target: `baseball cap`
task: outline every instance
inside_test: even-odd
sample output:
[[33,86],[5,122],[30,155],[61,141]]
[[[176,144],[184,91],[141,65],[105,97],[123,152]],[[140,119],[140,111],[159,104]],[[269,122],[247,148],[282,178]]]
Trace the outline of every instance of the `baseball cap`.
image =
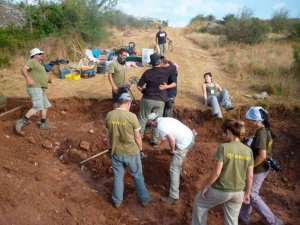
[[33,48],[30,52],[30,57],[31,57],[38,54],[44,54],[44,52],[37,48]]
[[257,121],[262,121],[265,119],[263,119],[259,110],[261,109],[266,112],[268,112],[262,108],[264,107],[258,106],[253,106],[255,107],[250,107],[250,108],[246,113],[246,118],[250,120]]
[[147,123],[150,123],[154,120],[158,118],[158,114],[154,112],[150,114],[147,116]]
[[124,93],[120,95],[119,100],[120,101],[131,101],[132,100],[130,95],[128,93]]

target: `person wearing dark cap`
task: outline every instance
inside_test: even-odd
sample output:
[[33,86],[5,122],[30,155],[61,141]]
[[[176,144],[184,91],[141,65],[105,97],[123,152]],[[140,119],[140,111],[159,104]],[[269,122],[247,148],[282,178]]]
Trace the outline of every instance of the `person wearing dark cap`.
[[[150,63],[152,66],[152,68],[145,71],[137,84],[137,88],[143,93],[143,98],[142,96],[139,114],[139,119],[141,126],[141,134],[143,138],[145,129],[147,122],[147,116],[152,112],[156,112],[159,116],[163,115],[165,103],[167,100],[168,94],[166,89],[176,86],[176,83],[168,84],[168,81],[170,74],[175,73],[172,69],[172,67],[165,67],[167,68],[161,66],[161,62],[160,55],[155,53],[150,56]],[[157,129],[153,129],[150,144],[155,147],[159,144],[159,135]],[[160,85],[164,85],[169,84],[162,90],[160,89]],[[143,89],[144,84],[147,86]]]
[[124,182],[123,180],[126,167],[130,168],[130,172],[134,179],[136,191],[143,207],[147,207],[152,200],[145,185],[141,159],[144,155],[142,148],[142,141],[140,133],[141,128],[138,120],[135,114],[134,114],[129,111],[132,99],[127,93],[120,94],[119,103],[119,107],[107,114],[104,127],[105,126],[107,143],[109,149],[112,162],[112,167],[114,175],[114,184],[112,196],[112,200],[116,208],[120,207],[123,200]]
[[47,87],[48,89],[48,83],[51,83],[51,79],[49,79],[45,69],[43,65],[41,64],[44,56],[44,52],[37,48],[35,48],[30,51],[30,58],[22,68],[21,71],[22,75],[25,77],[27,85],[27,92],[31,99],[32,104],[32,108],[20,119],[16,122],[15,127],[16,132],[20,134],[22,133],[22,128],[28,124],[28,121],[31,116],[36,115],[41,110],[41,120],[40,129],[50,129],[51,127],[46,121],[47,110],[52,106],[49,101],[46,92]]
[[180,201],[179,197],[180,175],[181,170],[183,162],[187,154],[192,148],[194,144],[194,135],[191,129],[179,121],[173,118],[167,117],[159,117],[159,115],[155,113],[150,113],[147,118],[147,122],[152,126],[157,128],[162,139],[167,139],[171,148],[170,153],[173,155],[170,166],[170,177],[171,179],[169,191],[169,195],[166,197],[162,197],[161,199],[164,203],[169,204],[176,204]]
[[159,26],[159,30],[156,34],[156,38],[155,41],[158,46],[159,44],[160,54],[163,55],[166,50],[166,40],[170,41],[171,43],[171,40],[167,37],[167,33],[164,31],[163,30],[162,26]]

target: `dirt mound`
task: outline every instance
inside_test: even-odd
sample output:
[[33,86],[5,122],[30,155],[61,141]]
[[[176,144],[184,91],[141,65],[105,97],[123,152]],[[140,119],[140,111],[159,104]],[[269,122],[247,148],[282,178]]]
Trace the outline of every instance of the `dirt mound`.
[[[47,131],[38,129],[39,117],[31,118],[31,122],[25,129],[25,137],[17,136],[13,131],[14,121],[20,116],[21,112],[16,112],[9,118],[0,122],[0,199],[1,203],[0,212],[0,224],[137,224],[162,224],[166,225],[185,224],[190,224],[193,200],[196,194],[212,169],[212,160],[217,145],[221,142],[219,129],[221,121],[212,119],[209,112],[193,111],[182,108],[176,108],[175,113],[178,118],[190,127],[196,129],[198,133],[195,146],[188,154],[182,171],[180,193],[182,199],[181,203],[175,206],[167,206],[161,203],[159,199],[168,193],[169,181],[169,167],[171,156],[164,150],[169,146],[165,141],[156,149],[147,144],[150,139],[148,132],[145,138],[144,147],[147,157],[143,159],[143,167],[146,184],[155,201],[147,208],[142,208],[135,193],[133,180],[127,171],[124,179],[125,189],[123,206],[119,209],[114,209],[111,203],[111,194],[113,185],[111,163],[107,155],[101,156],[85,164],[85,168],[81,170],[79,162],[84,159],[105,150],[106,146],[103,124],[107,112],[111,110],[111,100],[100,101],[93,99],[68,98],[52,100],[53,106],[49,113],[49,120],[55,129]],[[279,109],[273,109],[270,115],[277,115],[271,119],[273,130],[276,135],[274,154],[285,170],[280,173],[271,173],[261,191],[263,197],[276,214],[288,224],[297,224],[300,210],[299,187],[299,150],[299,118],[290,116],[283,117]],[[208,224],[223,224],[223,215],[222,210],[220,206],[210,210]],[[16,106],[16,102],[28,102],[23,99],[8,99],[9,108]],[[252,224],[263,224],[258,215],[254,214]]]

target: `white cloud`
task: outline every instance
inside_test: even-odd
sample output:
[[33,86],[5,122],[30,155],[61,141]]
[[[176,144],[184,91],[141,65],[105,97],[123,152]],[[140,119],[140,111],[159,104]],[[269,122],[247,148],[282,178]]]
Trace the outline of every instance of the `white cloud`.
[[281,9],[285,7],[285,3],[283,2],[276,2],[272,7],[273,10],[275,11]]

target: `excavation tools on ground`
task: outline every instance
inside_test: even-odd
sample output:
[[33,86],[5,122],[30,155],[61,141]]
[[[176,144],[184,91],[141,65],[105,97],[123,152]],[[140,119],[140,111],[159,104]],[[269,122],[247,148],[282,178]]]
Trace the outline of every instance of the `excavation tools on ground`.
[[109,151],[108,149],[106,150],[105,150],[88,158],[80,162],[81,168],[81,172],[83,172],[84,168],[84,163],[85,163],[93,159],[102,155],[103,155]]

